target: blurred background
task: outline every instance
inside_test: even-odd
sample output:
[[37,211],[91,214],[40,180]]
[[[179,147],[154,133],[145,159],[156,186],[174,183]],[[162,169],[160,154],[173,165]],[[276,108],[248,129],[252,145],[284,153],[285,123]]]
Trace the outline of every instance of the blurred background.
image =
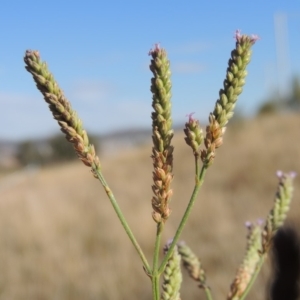
[[[2,0],[0,14],[0,37],[3,45],[0,54],[0,230],[0,299],[151,299],[150,283],[134,250],[122,229],[100,184],[76,158],[71,147],[66,142],[30,75],[24,68],[23,57],[26,49],[38,50],[81,118],[99,154],[104,173],[149,260],[154,246],[155,225],[151,217],[151,102],[149,61],[148,51],[158,42],[167,50],[171,63],[173,90],[173,118],[175,130],[174,195],[171,206],[173,212],[166,226],[163,243],[172,238],[193,189],[194,178],[193,154],[184,143],[182,129],[187,115],[193,111],[204,127],[218,97],[218,92],[222,85],[231,51],[235,46],[234,33],[239,28],[244,34],[257,34],[261,39],[255,44],[244,91],[239,99],[235,115],[226,133],[224,144],[217,153],[216,161],[209,171],[191,217],[182,237],[200,257],[207,272],[208,282],[217,298],[225,298],[236,270],[243,257],[247,233],[244,222],[265,218],[272,205],[277,183],[276,170],[300,172],[300,64],[299,53],[300,5],[299,1],[245,2],[230,0],[225,2],[205,1],[40,1]],[[255,299],[267,299],[271,275],[269,260],[249,297]],[[205,299],[203,294],[185,275],[182,299]],[[297,226],[300,211],[299,196],[300,181],[297,177],[294,200],[288,222]]]

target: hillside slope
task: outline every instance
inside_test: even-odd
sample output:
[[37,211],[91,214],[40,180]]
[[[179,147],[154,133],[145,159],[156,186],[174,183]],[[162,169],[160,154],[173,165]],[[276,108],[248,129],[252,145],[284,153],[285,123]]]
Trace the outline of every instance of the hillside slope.
[[[81,163],[56,166],[45,169],[7,189],[0,191],[0,299],[44,299],[69,300],[96,299],[151,299],[151,289],[149,280],[143,271],[138,257],[122,229],[101,186]],[[300,146],[299,137],[300,115],[284,115],[267,117],[236,123],[229,127],[225,135],[224,144],[217,153],[216,161],[207,174],[204,185],[182,237],[200,257],[207,272],[208,280],[216,299],[225,299],[231,282],[244,253],[246,232],[244,221],[253,221],[266,216],[272,204],[277,184],[276,170],[300,172]],[[150,261],[154,243],[155,225],[151,217],[151,145],[102,159],[103,172],[141,245]],[[166,226],[163,241],[172,237],[193,189],[194,177],[193,154],[183,140],[183,133],[176,133],[174,141],[175,148],[174,169],[174,196],[171,203],[172,213]],[[268,267],[266,266],[252,292],[252,299],[265,299],[265,292],[268,279]],[[182,299],[204,299],[203,294],[185,275]],[[298,175],[296,182],[295,195],[289,217],[290,222],[299,220],[300,210],[300,179]]]

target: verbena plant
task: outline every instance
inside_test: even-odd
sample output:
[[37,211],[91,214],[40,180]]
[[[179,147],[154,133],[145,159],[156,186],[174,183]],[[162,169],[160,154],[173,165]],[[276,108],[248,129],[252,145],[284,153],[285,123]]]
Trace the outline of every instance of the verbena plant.
[[[180,266],[181,262],[191,276],[204,291],[208,300],[214,299],[206,280],[206,275],[201,262],[188,246],[178,240],[187,221],[199,191],[203,183],[207,171],[214,161],[217,149],[222,145],[227,123],[233,115],[234,110],[238,97],[242,91],[247,73],[246,68],[251,58],[251,49],[259,37],[242,35],[238,29],[235,34],[236,43],[229,60],[223,87],[219,92],[219,98],[216,103],[213,112],[209,114],[209,121],[204,134],[198,122],[190,113],[184,129],[186,142],[192,149],[195,160],[195,185],[188,204],[172,240],[168,242],[164,248],[164,258],[159,262],[162,232],[171,212],[169,205],[172,194],[171,184],[173,179],[173,149],[172,143],[173,134],[171,114],[171,73],[166,51],[157,44],[149,53],[151,57],[150,69],[154,75],[151,81],[152,103],[152,140],[153,178],[152,217],[157,226],[152,265],[150,265],[139,244],[131,230],[102,172],[100,162],[93,145],[90,144],[88,134],[83,128],[82,123],[50,72],[45,62],[42,62],[38,51],[27,50],[24,59],[27,71],[31,73],[38,88],[43,95],[67,140],[72,143],[79,158],[86,166],[90,167],[94,177],[100,181],[124,229],[142,261],[145,272],[152,282],[153,300],[180,299],[180,289],[182,278]],[[273,207],[265,220],[254,223],[247,222],[248,231],[246,253],[227,294],[227,300],[245,299],[259,272],[266,257],[276,231],[282,226],[289,208],[293,190],[292,183],[295,173],[284,173],[279,171],[277,174],[279,182]],[[163,275],[162,291],[160,291],[160,279]]]

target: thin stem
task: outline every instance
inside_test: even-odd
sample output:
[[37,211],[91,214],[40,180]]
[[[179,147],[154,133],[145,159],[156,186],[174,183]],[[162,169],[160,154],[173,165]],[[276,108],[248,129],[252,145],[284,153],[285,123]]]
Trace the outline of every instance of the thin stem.
[[199,155],[195,155],[195,173],[198,179],[199,173]]
[[159,294],[159,275],[157,275],[152,277],[152,290],[153,300],[159,300],[160,295]]
[[197,196],[201,186],[202,186],[207,168],[207,166],[203,164],[200,174],[197,178],[193,192],[187,207],[176,232],[170,247],[165,255],[163,260],[158,270],[158,273],[161,274],[164,270],[168,261],[181,234],[189,216]]
[[132,243],[139,255],[143,263],[145,270],[148,274],[148,275],[151,274],[151,269],[147,260],[140,246],[134,236],[116,200],[113,194],[105,180],[101,172],[97,169],[96,168],[95,173],[103,186],[106,192],[115,211],[125,231]]
[[255,271],[252,276],[251,279],[248,284],[245,290],[239,299],[240,300],[244,300],[248,294],[252,287],[260,271],[265,259],[266,254],[262,254],[258,263],[256,267]]
[[161,236],[163,229],[164,225],[163,222],[161,222],[157,224],[157,231],[156,235],[155,246],[153,260],[153,272],[154,276],[158,268],[158,262],[160,246]]
[[213,299],[210,288],[208,287],[204,287],[204,289],[206,297],[207,300],[213,300]]
[[161,222],[157,224],[157,229],[156,236],[154,253],[153,258],[152,280],[153,292],[153,297],[154,300],[158,300],[159,294],[159,280],[160,274],[158,274],[158,264],[160,247],[161,237],[164,225],[164,224],[165,223]]

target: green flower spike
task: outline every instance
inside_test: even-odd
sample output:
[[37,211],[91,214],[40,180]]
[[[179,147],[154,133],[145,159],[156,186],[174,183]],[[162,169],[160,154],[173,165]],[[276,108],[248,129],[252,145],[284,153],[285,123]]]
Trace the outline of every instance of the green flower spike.
[[255,224],[248,222],[246,222],[246,226],[249,231],[247,238],[247,247],[245,256],[243,261],[238,270],[235,278],[232,284],[231,283],[230,291],[228,295],[227,300],[236,300],[241,299],[255,273],[260,262],[262,245],[262,221],[260,220]]
[[238,271],[234,281],[231,286],[231,290],[228,296],[227,300],[241,300],[245,298],[253,284],[263,264],[271,244],[274,236],[277,231],[283,224],[286,218],[286,214],[289,209],[293,191],[293,180],[297,174],[294,171],[286,174],[278,170],[277,175],[279,179],[279,183],[275,198],[274,206],[267,218],[266,225],[262,227],[262,221],[259,221],[255,226],[248,222],[247,227],[249,228],[248,243],[246,254],[243,262]]
[[245,78],[247,74],[246,68],[250,61],[252,52],[251,48],[259,38],[253,34],[252,36],[242,35],[238,29],[235,34],[236,43],[236,47],[231,53],[231,57],[229,60],[223,87],[219,92],[219,98],[216,103],[213,113],[210,114],[209,119],[209,124],[206,129],[205,145],[206,149],[201,151],[201,158],[205,166],[208,166],[212,164],[215,156],[216,149],[222,145],[223,139],[223,135],[225,132],[226,126],[230,118],[232,118],[234,109],[239,95],[241,94],[245,82]]
[[198,157],[199,155],[199,148],[201,144],[203,141],[203,132],[200,126],[199,121],[193,118],[192,115],[195,113],[192,113],[188,115],[189,119],[187,123],[186,121],[184,132],[186,136],[185,139],[186,143],[192,148],[194,155]]
[[171,79],[170,64],[168,60],[166,51],[156,44],[154,49],[150,50],[149,54],[152,58],[150,68],[153,74],[153,78],[151,79],[152,105],[154,110],[152,113],[152,137],[153,141],[152,156],[154,169],[153,176],[154,185],[152,187],[154,195],[152,202],[153,211],[152,215],[154,220],[158,223],[166,221],[170,214],[169,202],[172,195],[172,191],[170,185],[173,178],[172,170],[173,168],[173,151],[174,149],[171,143],[173,135],[171,113]]
[[205,289],[209,287],[206,284],[206,275],[204,270],[202,267],[201,261],[199,259],[192,251],[184,242],[181,242],[177,244],[179,254],[181,255],[181,258],[184,266],[187,270],[191,278],[195,280],[195,281],[199,283],[199,287]]
[[[178,249],[179,248],[175,247],[171,256],[169,259],[163,274],[163,284],[162,286],[163,290],[161,296],[161,300],[180,300],[180,293],[179,293],[182,281],[182,276],[180,268],[181,257],[179,253],[178,254]],[[167,252],[169,245],[168,243],[164,248],[164,252]]]
[[267,218],[267,219],[263,234],[263,251],[266,252],[270,246],[273,238],[278,229],[282,226],[286,218],[286,215],[289,209],[293,193],[293,180],[296,176],[295,172],[286,173],[286,174],[281,171],[277,171],[277,176],[279,180],[278,188],[275,197],[274,205]]

